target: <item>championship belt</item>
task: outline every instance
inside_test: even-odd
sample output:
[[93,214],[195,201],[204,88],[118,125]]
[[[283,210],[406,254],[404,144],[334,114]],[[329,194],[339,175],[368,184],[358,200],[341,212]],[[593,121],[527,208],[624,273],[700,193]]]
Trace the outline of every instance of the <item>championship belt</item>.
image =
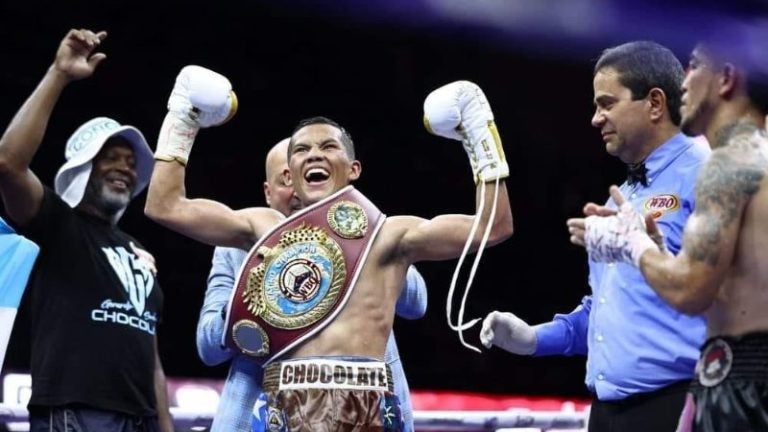
[[327,326],[343,308],[351,294],[372,244],[386,217],[365,196],[350,185],[329,197],[292,215],[268,233],[251,249],[242,266],[229,303],[222,344],[254,357],[257,362],[266,365]]

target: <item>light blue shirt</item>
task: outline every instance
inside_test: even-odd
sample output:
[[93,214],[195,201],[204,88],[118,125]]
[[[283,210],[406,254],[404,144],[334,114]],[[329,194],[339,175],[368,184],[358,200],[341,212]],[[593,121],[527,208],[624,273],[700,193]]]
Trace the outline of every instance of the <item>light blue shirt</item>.
[[0,307],[17,309],[28,281],[31,270],[39,252],[39,247],[33,242],[18,234],[0,217]]
[[[239,249],[227,248],[216,248],[213,258],[205,298],[197,328],[197,345],[200,358],[208,365],[216,365],[230,359],[232,361],[213,423],[211,432],[227,432],[243,430],[250,430],[252,409],[261,392],[262,369],[255,361],[228,348],[222,347],[220,343],[224,329],[224,320],[221,312],[227,305],[235,282],[236,276],[247,253]],[[427,305],[426,284],[414,266],[408,269],[406,284],[397,302],[396,311],[399,316],[409,319],[420,318],[425,314]],[[392,370],[395,393],[400,400],[406,431],[413,431],[413,416],[408,384],[406,379],[393,333],[390,333],[385,354],[385,360]]]
[[[536,356],[587,354],[586,386],[601,400],[619,400],[634,394],[654,391],[678,381],[691,379],[701,346],[705,339],[706,324],[704,319],[679,313],[658,296],[647,283],[639,269],[631,265],[598,263],[589,260],[589,284],[593,294],[584,298],[580,306],[569,314],[557,314],[552,322],[536,326],[538,342]],[[711,149],[702,143],[697,143],[681,134],[677,134],[658,148],[646,158],[648,186],[621,184],[621,193],[641,212],[657,211],[661,214],[656,220],[665,236],[667,248],[675,254],[680,250],[685,222],[694,210],[696,178]],[[615,203],[609,198],[607,206],[615,208]]]
[[15,319],[18,307],[26,287],[34,263],[39,253],[39,247],[33,242],[18,234],[0,217],[0,370],[3,365],[8,343]]

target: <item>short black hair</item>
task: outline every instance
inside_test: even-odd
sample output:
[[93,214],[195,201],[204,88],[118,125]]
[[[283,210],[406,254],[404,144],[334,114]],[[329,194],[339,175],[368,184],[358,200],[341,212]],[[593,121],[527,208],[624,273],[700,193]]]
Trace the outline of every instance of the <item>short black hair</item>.
[[746,77],[746,91],[751,103],[764,115],[768,114],[768,47],[765,42],[768,38],[768,29],[765,22],[759,23],[731,23],[723,22],[716,26],[704,37],[699,42],[696,48],[715,63],[716,68],[726,63],[730,63]]
[[681,120],[680,112],[682,92],[681,88],[685,73],[682,65],[675,55],[667,48],[655,42],[649,41],[633,41],[604,50],[595,65],[593,75],[606,68],[613,68],[619,73],[619,83],[631,91],[633,100],[638,100],[646,97],[652,88],[659,88],[665,94],[667,107],[672,123],[678,127]]
[[294,135],[301,129],[310,125],[321,124],[328,125],[337,128],[341,133],[341,139],[350,160],[355,160],[355,150],[352,138],[348,131],[335,121],[329,118],[322,116],[316,116],[300,120],[291,133],[288,149],[288,156],[289,160],[294,143]]

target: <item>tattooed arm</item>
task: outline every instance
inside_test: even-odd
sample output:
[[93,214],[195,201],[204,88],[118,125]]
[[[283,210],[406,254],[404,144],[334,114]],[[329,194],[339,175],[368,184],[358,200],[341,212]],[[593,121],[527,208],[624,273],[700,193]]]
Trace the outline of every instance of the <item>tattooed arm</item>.
[[657,293],[678,310],[691,314],[702,313],[712,304],[732,262],[745,207],[758,191],[766,171],[766,159],[759,149],[757,135],[740,134],[735,137],[731,135],[730,143],[714,150],[701,172],[697,181],[696,208],[686,225],[683,238],[683,248],[675,258],[655,251],[645,252],[640,261],[640,267],[647,280]]

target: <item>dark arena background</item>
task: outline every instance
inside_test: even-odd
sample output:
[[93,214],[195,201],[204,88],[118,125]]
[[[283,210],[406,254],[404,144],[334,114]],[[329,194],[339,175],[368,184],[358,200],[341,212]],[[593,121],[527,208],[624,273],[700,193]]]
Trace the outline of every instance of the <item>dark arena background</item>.
[[[571,0],[514,0],[142,1],[72,1],[44,2],[3,0],[0,9],[0,122],[3,130],[50,65],[59,42],[70,27],[109,31],[100,51],[108,55],[92,78],[70,84],[57,106],[32,168],[48,186],[62,162],[65,139],[86,119],[103,115],[140,128],[154,147],[176,74],[186,64],[199,64],[229,77],[241,102],[238,114],[226,125],[200,131],[187,171],[187,195],[216,199],[234,208],[264,205],[262,190],[265,152],[289,133],[300,118],[325,115],[345,125],[354,139],[364,172],[356,185],[388,215],[412,214],[429,218],[441,213],[473,213],[474,183],[461,143],[429,135],[422,126],[422,102],[430,91],[453,80],[466,79],[481,85],[491,103],[510,166],[509,188],[516,228],[513,238],[485,252],[469,298],[466,318],[483,317],[492,310],[512,311],[531,324],[549,321],[555,313],[569,313],[588,292],[586,253],[569,243],[565,220],[579,214],[586,201],[605,201],[609,184],[623,182],[624,165],[606,153],[598,130],[592,128],[592,65],[604,48],[631,40],[650,39],[669,46],[685,64],[696,34],[718,19],[750,19],[765,13],[763,2]],[[414,322],[396,318],[394,328],[411,389],[587,398],[583,357],[526,358],[494,349],[478,354],[463,348],[445,321],[446,298],[456,261],[417,264],[429,287],[428,315]],[[187,239],[143,217],[144,192],[131,205],[120,223],[155,255],[166,302],[158,339],[167,376],[223,379],[229,366],[207,367],[197,358],[195,332],[213,248]],[[28,321],[22,307],[3,371],[24,372],[28,366]],[[470,343],[478,344],[479,325],[464,335]]]

